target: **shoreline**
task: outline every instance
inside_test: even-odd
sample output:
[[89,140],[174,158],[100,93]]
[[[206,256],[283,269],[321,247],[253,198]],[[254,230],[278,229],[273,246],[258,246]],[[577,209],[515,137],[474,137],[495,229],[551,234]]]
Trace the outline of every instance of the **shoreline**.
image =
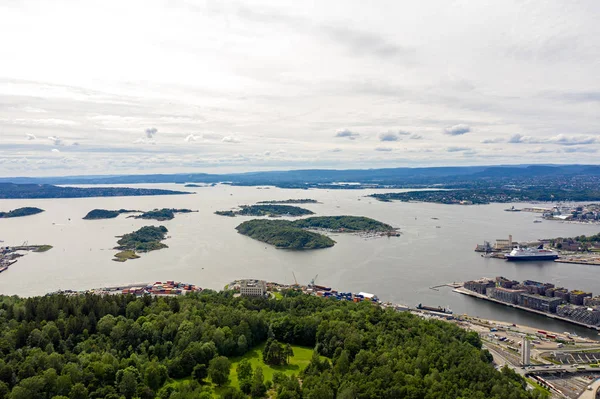
[[488,300],[486,301],[497,303],[506,306],[522,310],[528,312],[533,313],[557,320],[573,324],[590,329],[595,330],[600,332],[600,326],[589,325],[551,313],[548,313],[524,307],[523,306],[510,303],[503,302],[468,290],[463,287],[453,289],[453,291],[461,294],[473,297],[477,299]]

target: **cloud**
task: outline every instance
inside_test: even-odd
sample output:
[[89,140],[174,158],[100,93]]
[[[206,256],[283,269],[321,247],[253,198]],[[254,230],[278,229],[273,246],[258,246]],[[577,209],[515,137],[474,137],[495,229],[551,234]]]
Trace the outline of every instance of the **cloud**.
[[201,136],[196,136],[193,134],[189,134],[189,135],[185,137],[184,141],[186,142],[190,142],[197,141],[200,137]]
[[389,132],[385,133],[380,133],[379,136],[379,140],[383,142],[388,142],[397,141],[400,139],[397,133],[393,132]]
[[213,133],[204,133],[201,137],[205,140],[220,140],[224,137],[222,135]]
[[61,139],[57,136],[49,136],[48,139],[53,142],[54,145],[59,146],[63,144]]
[[414,140],[419,140],[423,139],[423,136],[419,134],[414,133],[409,136],[409,139]]
[[271,152],[269,151],[265,151],[264,154],[264,156],[270,156],[271,154]]
[[145,130],[145,134],[147,138],[151,139],[157,134],[158,130],[155,128],[149,128]]
[[553,144],[567,146],[594,144],[598,142],[598,137],[586,135],[576,136],[568,136],[561,134],[548,138],[537,139],[530,136],[526,136],[519,134],[515,134],[509,138],[508,143],[517,144]]
[[26,135],[27,140],[36,140],[37,138],[34,134],[28,133]]
[[71,146],[79,146],[80,145],[79,142],[73,142],[72,141]]
[[415,52],[413,48],[398,45],[387,40],[383,37],[373,33],[347,28],[348,27],[323,26],[321,30],[330,38],[341,45],[347,48],[350,53],[355,56],[366,56],[370,55],[384,59],[389,59],[399,57],[405,62],[413,62]]
[[340,148],[334,148],[329,151],[335,153],[339,152],[341,152],[344,151]]
[[482,145],[483,144],[489,144],[500,143],[504,142],[504,139],[500,138],[489,138],[491,139],[487,139],[481,140]]
[[358,133],[353,132],[347,129],[340,129],[342,130],[338,130],[335,135],[336,138],[347,138],[351,140],[355,140],[356,138],[360,136],[360,134]]
[[446,150],[448,152],[458,152],[471,151],[471,148],[467,147],[450,146],[452,147],[447,147]]
[[565,147],[567,148],[563,148],[560,150],[564,153],[596,153],[598,150],[594,148],[586,147]]
[[155,145],[156,143],[153,139],[143,138],[139,138],[133,141],[134,144],[150,144]]
[[54,153],[59,153],[60,151],[61,150],[55,148],[50,151]]
[[392,151],[392,148],[388,147],[377,147],[376,146],[375,151],[385,152],[389,152]]
[[240,143],[240,140],[238,138],[231,136],[225,136],[227,137],[223,137],[221,141],[227,143]]
[[470,132],[472,130],[471,129],[468,125],[464,124],[458,124],[445,128],[444,130],[445,134],[453,136],[457,136],[465,134]]

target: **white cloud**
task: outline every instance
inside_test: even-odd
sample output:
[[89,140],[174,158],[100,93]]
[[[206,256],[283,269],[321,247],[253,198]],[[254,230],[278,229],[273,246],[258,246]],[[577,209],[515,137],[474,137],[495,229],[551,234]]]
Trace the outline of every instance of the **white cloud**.
[[51,152],[55,153],[59,153],[61,151],[59,149],[53,148],[55,149],[51,149]]
[[37,137],[34,134],[28,133],[26,135],[27,140],[36,140]]
[[414,140],[422,140],[423,138],[423,136],[419,134],[414,133],[409,136],[409,139]]
[[445,134],[453,136],[457,136],[465,134],[470,132],[472,130],[471,129],[468,125],[464,124],[459,124],[448,127],[447,126],[444,130]]
[[504,142],[504,139],[500,138],[492,138],[488,139],[485,139],[481,140],[481,143],[484,144],[489,144],[500,143]]
[[185,142],[192,142],[197,141],[200,137],[201,136],[196,136],[193,134],[188,134],[184,139]]
[[63,144],[62,140],[57,136],[49,136],[48,138],[54,145],[59,146]]
[[240,141],[237,137],[229,136],[225,136],[227,137],[223,137],[221,141],[225,143],[240,143]]
[[351,140],[355,140],[356,138],[360,136],[360,134],[355,132],[353,132],[348,129],[341,129],[336,132],[335,137],[338,138],[346,138]]
[[145,134],[147,138],[151,139],[157,134],[158,130],[155,128],[148,128],[145,130]]
[[447,147],[446,150],[448,152],[462,152],[469,151],[472,149],[468,147],[451,146],[449,147]]
[[389,152],[393,150],[392,148],[388,147],[377,147],[376,146],[375,151],[385,152]]

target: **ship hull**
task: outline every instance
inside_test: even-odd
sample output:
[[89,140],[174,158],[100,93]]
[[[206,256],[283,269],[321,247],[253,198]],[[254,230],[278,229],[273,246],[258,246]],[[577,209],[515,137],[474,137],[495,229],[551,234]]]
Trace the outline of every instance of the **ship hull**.
[[521,256],[517,256],[505,255],[506,260],[509,261],[529,261],[550,260],[554,260],[558,258],[558,255],[543,255]]

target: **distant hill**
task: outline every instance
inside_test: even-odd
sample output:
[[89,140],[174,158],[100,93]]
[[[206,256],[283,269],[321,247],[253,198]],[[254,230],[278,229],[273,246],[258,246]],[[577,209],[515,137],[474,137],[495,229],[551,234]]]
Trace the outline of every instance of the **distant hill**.
[[67,187],[62,187],[46,184],[26,184],[0,183],[0,199],[12,199],[21,198],[25,199],[42,198],[72,198],[95,197],[139,196],[168,195],[175,195],[190,194],[189,192],[155,189],[123,188],[124,187],[97,187],[89,188]]

